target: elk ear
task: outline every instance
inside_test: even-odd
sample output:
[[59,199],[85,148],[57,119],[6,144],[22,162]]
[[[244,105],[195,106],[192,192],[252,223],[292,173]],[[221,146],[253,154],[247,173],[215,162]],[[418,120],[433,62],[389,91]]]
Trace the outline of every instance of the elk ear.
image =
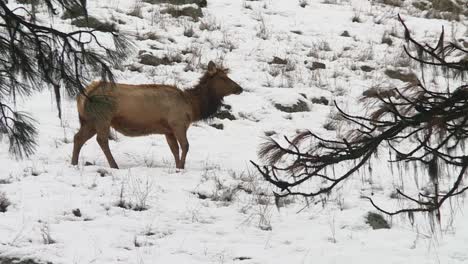
[[212,61],[211,60],[208,64],[208,68],[207,70],[208,74],[212,75],[216,73],[217,70],[216,67],[215,63]]

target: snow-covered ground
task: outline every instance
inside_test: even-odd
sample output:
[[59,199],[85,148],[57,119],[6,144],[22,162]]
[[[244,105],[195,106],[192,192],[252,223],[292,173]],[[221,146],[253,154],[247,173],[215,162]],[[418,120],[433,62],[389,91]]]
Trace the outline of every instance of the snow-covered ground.
[[[203,72],[198,62],[205,64],[210,60],[221,62],[231,70],[229,76],[244,88],[244,93],[225,98],[237,120],[215,119],[195,124],[189,130],[190,149],[185,170],[176,172],[172,156],[162,135],[133,138],[118,135],[109,145],[121,170],[110,169],[96,141],[92,139],[83,147],[78,167],[70,166],[73,136],[79,126],[74,99],[65,100],[63,121],[58,120],[51,92],[45,91],[18,103],[18,108],[31,112],[39,122],[39,146],[35,155],[25,160],[14,160],[8,153],[7,142],[0,143],[0,189],[12,203],[7,212],[0,214],[0,263],[2,257],[30,258],[39,261],[57,263],[381,263],[468,263],[468,229],[464,212],[468,208],[462,203],[456,205],[454,221],[444,221],[441,231],[431,233],[427,220],[421,218],[412,227],[405,217],[393,217],[391,229],[372,230],[363,217],[374,208],[359,195],[370,192],[391,206],[399,203],[389,198],[394,186],[386,165],[375,168],[371,179],[357,178],[347,182],[323,204],[319,198],[308,202],[300,198],[287,199],[280,208],[276,208],[271,187],[259,178],[248,160],[258,161],[256,151],[266,134],[279,138],[294,135],[298,129],[309,129],[327,136],[334,136],[336,131],[324,129],[333,106],[313,103],[311,99],[324,97],[330,101],[335,100],[345,109],[357,112],[356,99],[365,90],[379,84],[404,85],[400,81],[388,79],[383,72],[388,67],[411,66],[402,54],[402,30],[396,19],[397,12],[403,16],[418,40],[434,41],[444,24],[447,34],[457,39],[467,34],[464,23],[421,18],[411,6],[403,8],[386,6],[362,0],[322,1],[269,0],[255,1],[209,0],[200,22],[192,22],[183,17],[177,19],[160,13],[166,6],[141,3],[142,18],[128,15],[134,8],[135,2],[128,0],[89,1],[91,15],[111,21],[120,21],[118,29],[132,38],[154,32],[157,38],[136,41],[137,48],[161,57],[180,56],[182,63],[153,67],[140,65],[136,54],[127,63],[141,71],[118,70],[118,81],[129,83],[168,83],[185,88],[193,86]],[[286,113],[276,109],[275,104],[290,105],[304,99],[311,111]],[[69,20],[53,20],[57,28],[68,28]],[[271,64],[274,56],[287,60],[287,65]],[[314,62],[325,63],[326,69],[310,70]],[[201,30],[200,24],[214,25],[215,30]],[[184,36],[184,30],[193,27],[193,37]],[[392,45],[382,43],[383,36],[391,38]],[[224,124],[223,130],[212,127],[212,123]],[[361,66],[373,67],[371,71],[362,71]],[[187,64],[193,66],[193,71],[187,70]],[[351,22],[357,16],[361,22]],[[341,36],[345,30],[350,36]],[[95,165],[84,166],[87,161]]]

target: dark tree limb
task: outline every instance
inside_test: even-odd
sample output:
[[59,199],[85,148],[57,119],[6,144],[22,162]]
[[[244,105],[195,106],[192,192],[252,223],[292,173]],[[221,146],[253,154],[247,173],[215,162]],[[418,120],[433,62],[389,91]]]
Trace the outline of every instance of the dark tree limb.
[[[27,6],[11,9],[6,0],[0,0],[0,106],[8,110],[0,111],[0,133],[8,136],[10,144],[10,152],[20,157],[29,155],[34,152],[36,131],[31,123],[32,119],[14,111],[7,104],[11,102],[15,103],[17,96],[26,96],[45,87],[51,87],[55,97],[59,118],[61,118],[61,105],[62,91],[72,96],[82,92],[91,79],[98,77],[105,81],[114,82],[112,67],[120,63],[127,58],[133,45],[129,40],[116,31],[106,32],[114,40],[114,48],[107,47],[102,44],[96,33],[100,31],[96,29],[77,30],[70,32],[64,32],[57,30],[50,26],[40,24],[35,17],[35,4],[45,5],[50,15],[55,16],[61,10],[81,9],[81,13],[87,18],[86,0],[53,0],[31,1],[31,10]],[[20,10],[32,19],[19,15]]]
[[[292,195],[312,197],[330,193],[340,184],[354,175],[365,165],[372,163],[372,155],[387,147],[393,157],[388,162],[394,166],[400,163],[413,163],[428,173],[429,193],[417,192],[414,197],[397,189],[396,192],[410,205],[393,211],[387,210],[376,204],[372,198],[366,197],[377,210],[389,215],[407,213],[412,216],[416,212],[434,213],[440,222],[440,209],[448,199],[463,194],[468,188],[462,182],[468,166],[468,155],[464,155],[464,143],[468,136],[468,85],[462,85],[453,91],[442,92],[428,88],[422,82],[407,86],[403,89],[395,89],[388,91],[375,91],[366,95],[362,100],[375,100],[377,108],[370,116],[346,114],[335,102],[336,109],[346,122],[356,128],[341,140],[325,139],[310,131],[302,133],[292,140],[286,139],[285,147],[272,139],[262,145],[259,155],[268,164],[262,165],[252,163],[265,180],[279,188],[278,197]],[[408,56],[422,65],[429,65],[455,72],[455,76],[461,76],[468,71],[468,63],[450,60],[453,56],[468,55],[468,52],[455,43],[445,43],[443,29],[434,47],[427,44],[423,44],[414,39],[402,18],[397,16],[403,27],[408,46],[403,47]],[[347,169],[336,178],[325,173],[339,164],[346,165]],[[449,181],[441,180],[441,171],[441,167],[456,172],[455,177],[449,175]],[[301,188],[305,182],[319,179],[311,190]],[[409,47],[416,47],[417,55],[411,53]],[[300,145],[308,143],[305,149]]]

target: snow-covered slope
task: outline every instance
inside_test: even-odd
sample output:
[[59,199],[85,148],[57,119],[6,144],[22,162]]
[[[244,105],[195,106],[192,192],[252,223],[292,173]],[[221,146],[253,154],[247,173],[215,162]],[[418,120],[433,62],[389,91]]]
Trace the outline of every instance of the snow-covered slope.
[[[404,8],[387,6],[362,0],[340,1],[319,1],[271,0],[253,1],[209,0],[202,19],[196,23],[185,17],[174,18],[163,12],[168,6],[141,3],[141,15],[134,17],[135,3],[129,0],[89,1],[90,14],[100,19],[118,22],[119,30],[135,39],[140,54],[149,54],[182,62],[154,67],[140,64],[137,53],[117,73],[119,82],[176,84],[183,88],[194,86],[203,72],[202,67],[211,59],[231,69],[229,76],[245,89],[245,93],[225,98],[236,120],[218,119],[198,123],[189,128],[190,149],[185,170],[177,171],[164,137],[159,135],[136,138],[117,137],[110,146],[120,170],[110,169],[97,143],[92,139],[83,147],[78,167],[70,166],[73,135],[79,126],[74,99],[64,101],[64,119],[58,121],[51,93],[46,91],[18,103],[18,108],[31,112],[39,122],[39,146],[36,154],[27,160],[15,160],[8,154],[6,142],[0,143],[0,189],[12,203],[6,213],[0,213],[0,258],[22,258],[55,263],[373,263],[468,263],[466,218],[463,213],[464,204],[458,204],[453,222],[445,222],[441,232],[432,233],[424,218],[413,227],[403,218],[393,217],[391,229],[372,230],[363,217],[374,208],[359,195],[369,192],[393,205],[398,203],[390,198],[392,181],[385,166],[375,169],[371,179],[357,177],[356,181],[349,181],[323,204],[321,200],[288,199],[277,209],[269,184],[263,183],[248,161],[257,160],[256,149],[266,134],[277,138],[294,135],[298,129],[309,129],[327,136],[334,136],[336,131],[326,129],[333,106],[317,103],[321,97],[338,102],[344,109],[357,112],[356,99],[366,89],[383,84],[404,85],[400,81],[387,78],[383,72],[387,67],[412,66],[402,54],[402,31],[395,14],[402,14],[418,40],[434,41],[443,25],[457,39],[467,34],[464,23],[421,18],[410,4]],[[277,109],[296,104],[302,99],[310,111],[289,113]],[[53,20],[57,28],[69,29],[69,20]],[[223,124],[223,129],[214,128],[210,124]],[[281,61],[272,62],[275,57],[286,60],[285,64]],[[193,28],[193,36],[185,32]],[[87,161],[94,165],[84,166]]]

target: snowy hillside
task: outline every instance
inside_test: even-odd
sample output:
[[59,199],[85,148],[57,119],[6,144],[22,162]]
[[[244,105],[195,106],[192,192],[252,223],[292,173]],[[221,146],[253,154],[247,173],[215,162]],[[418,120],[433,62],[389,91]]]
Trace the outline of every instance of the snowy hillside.
[[[308,201],[296,196],[283,200],[276,206],[271,186],[264,182],[250,164],[250,160],[259,161],[256,150],[267,135],[281,140],[284,135],[292,136],[302,129],[309,129],[329,138],[346,128],[337,126],[334,117],[333,100],[350,113],[363,111],[356,99],[366,90],[377,85],[402,87],[404,83],[387,75],[386,69],[407,71],[416,68],[403,53],[403,32],[396,15],[401,14],[417,39],[433,43],[444,25],[449,39],[468,39],[466,21],[431,19],[411,1],[382,1],[393,5],[361,0],[261,0],[257,1],[211,0],[199,12],[196,4],[175,7],[167,4],[150,4],[165,1],[89,0],[89,16],[115,24],[119,31],[135,41],[136,53],[116,71],[119,82],[136,84],[145,83],[174,84],[184,89],[196,85],[210,59],[230,69],[229,77],[244,88],[243,94],[226,97],[223,115],[191,126],[188,133],[190,147],[185,170],[176,171],[172,155],[162,135],[131,138],[116,134],[109,146],[121,170],[111,170],[94,137],[82,149],[78,167],[70,165],[74,135],[79,127],[75,99],[67,98],[63,103],[63,121],[58,120],[52,92],[47,90],[18,102],[17,107],[31,113],[38,122],[39,144],[36,154],[26,160],[15,160],[9,155],[7,141],[0,142],[0,191],[12,204],[0,216],[0,260],[33,260],[37,263],[310,263],[468,263],[466,214],[468,207],[461,200],[452,205],[456,217],[444,219],[441,230],[432,233],[427,220],[422,217],[412,226],[406,217],[387,218],[392,228],[373,230],[364,217],[375,209],[360,195],[371,193],[387,206],[398,206],[398,200],[391,198],[394,181],[386,165],[374,168],[374,174],[347,182],[330,196]],[[73,30],[72,19],[51,18],[44,12],[37,18],[62,30]],[[184,16],[183,7],[195,18]]]

